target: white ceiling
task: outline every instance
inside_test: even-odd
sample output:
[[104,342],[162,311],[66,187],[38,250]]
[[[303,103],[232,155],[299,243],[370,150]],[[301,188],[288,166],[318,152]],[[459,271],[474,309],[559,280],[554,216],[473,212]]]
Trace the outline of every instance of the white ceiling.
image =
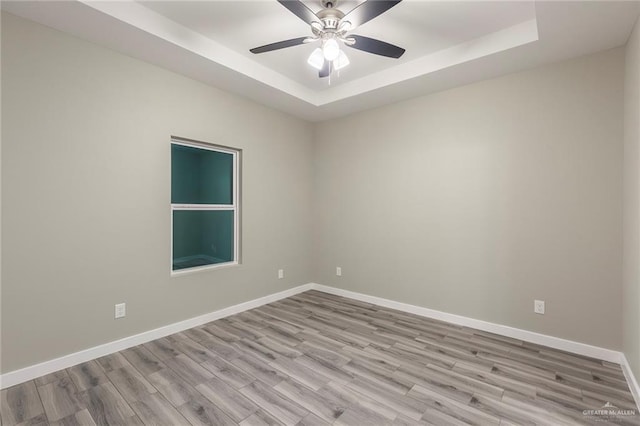
[[[249,53],[250,48],[282,40],[310,35],[308,26],[275,0],[193,1],[128,1],[99,2],[74,0],[61,2],[2,1],[2,9],[103,45],[309,120],[320,121],[448,88],[622,45],[626,42],[640,11],[640,1],[615,2],[503,1],[445,1],[405,0],[382,15],[356,29],[352,33],[387,41],[407,49],[401,59],[392,59],[344,48],[352,64],[330,80],[318,78],[317,71],[305,63],[315,45],[303,45],[257,55]],[[337,7],[346,13],[363,1],[342,0]],[[313,11],[321,10],[320,0],[304,0]]]
[[[308,25],[275,1],[193,2],[176,1],[144,2],[144,6],[231,49],[244,56],[280,73],[313,90],[327,90],[361,78],[370,74],[391,68],[457,45],[535,18],[535,9],[533,1],[504,3],[492,3],[480,2],[461,4],[456,2],[405,1],[382,15],[358,28],[353,33],[380,39],[407,49],[400,59],[387,58],[348,48],[344,48],[351,61],[351,65],[340,72],[339,78],[332,78],[330,86],[327,79],[318,79],[318,72],[306,63],[307,58],[319,43],[314,43],[257,55],[250,53],[249,48],[283,40],[312,35]],[[346,13],[363,1],[346,0],[338,3],[338,8]],[[315,12],[321,11],[320,0],[306,1],[307,6]]]

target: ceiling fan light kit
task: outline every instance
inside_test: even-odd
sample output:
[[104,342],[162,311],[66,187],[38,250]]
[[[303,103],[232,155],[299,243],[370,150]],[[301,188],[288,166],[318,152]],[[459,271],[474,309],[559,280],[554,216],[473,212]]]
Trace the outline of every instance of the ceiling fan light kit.
[[321,70],[325,61],[323,52],[321,48],[316,48],[309,57],[307,61],[309,65],[310,65],[318,70]]
[[349,65],[351,63],[350,62],[346,54],[342,51],[340,51],[338,56],[336,60],[333,61],[333,66],[335,69],[337,71]]
[[337,1],[322,0],[323,9],[316,14],[299,0],[278,0],[278,2],[309,25],[313,36],[309,37],[301,37],[274,43],[250,49],[251,53],[258,54],[313,42],[320,41],[322,46],[315,49],[307,59],[307,63],[319,71],[319,78],[329,77],[332,71],[341,69],[349,65],[350,61],[347,56],[340,48],[340,42],[349,47],[369,53],[391,58],[399,58],[404,54],[405,50],[397,46],[379,40],[357,35],[346,35],[349,31],[369,21],[385,12],[402,0],[368,0],[362,3],[346,14],[335,8]]
[[322,49],[324,58],[325,60],[332,61],[336,60],[338,57],[340,52],[340,48],[335,38],[329,38],[324,40]]

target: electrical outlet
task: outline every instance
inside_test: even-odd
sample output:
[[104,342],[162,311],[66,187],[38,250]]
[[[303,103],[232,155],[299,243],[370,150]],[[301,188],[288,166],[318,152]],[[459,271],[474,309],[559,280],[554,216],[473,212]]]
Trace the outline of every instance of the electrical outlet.
[[125,303],[115,304],[115,317],[116,319],[125,317],[126,315],[126,305]]
[[539,300],[534,300],[534,312],[538,314],[545,314],[545,301]]
[[338,276],[342,276],[342,268],[340,267],[336,267],[336,275]]
[[283,279],[284,277],[284,271],[283,269],[279,269],[278,272],[278,277],[279,279]]

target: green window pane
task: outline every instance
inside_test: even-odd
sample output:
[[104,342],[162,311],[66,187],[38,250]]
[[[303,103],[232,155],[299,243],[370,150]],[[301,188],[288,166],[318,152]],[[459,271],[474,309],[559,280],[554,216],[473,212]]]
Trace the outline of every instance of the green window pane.
[[230,262],[234,260],[234,212],[229,210],[173,210],[173,270],[177,270],[220,263]]
[[171,202],[175,204],[232,204],[233,184],[233,158],[232,154],[173,144],[171,148],[172,172]]

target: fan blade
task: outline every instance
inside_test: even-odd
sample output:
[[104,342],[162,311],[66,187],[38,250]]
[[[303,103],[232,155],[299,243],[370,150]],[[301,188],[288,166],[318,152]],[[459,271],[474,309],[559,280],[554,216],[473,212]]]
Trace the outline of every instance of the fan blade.
[[304,43],[304,41],[309,37],[300,37],[298,38],[292,39],[278,42],[269,44],[251,49],[250,48],[250,52],[255,54],[267,52],[271,51],[299,45]]
[[325,60],[323,64],[323,68],[319,71],[319,76],[320,78],[324,78],[329,76],[331,71],[331,62],[326,60]]
[[348,39],[354,39],[356,43],[350,44],[344,44],[350,47],[359,50],[374,54],[392,58],[399,58],[405,53],[405,49],[399,47],[379,40],[357,35],[349,35]]
[[351,30],[369,21],[385,12],[403,0],[369,0],[360,4],[344,16],[341,20],[341,22],[347,21],[351,24],[349,28]]
[[305,4],[298,0],[279,0],[277,1],[290,11],[309,25],[313,22],[319,22],[320,20]]

